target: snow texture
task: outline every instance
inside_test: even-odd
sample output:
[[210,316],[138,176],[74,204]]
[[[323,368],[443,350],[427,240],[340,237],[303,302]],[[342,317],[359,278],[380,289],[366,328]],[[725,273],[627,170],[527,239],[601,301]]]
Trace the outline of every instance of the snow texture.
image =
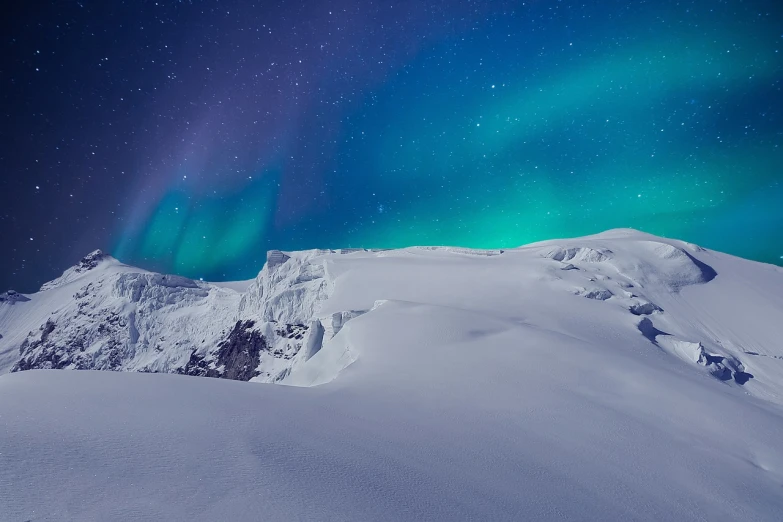
[[[254,282],[214,284],[140,271],[96,251],[37,293],[0,298],[0,392],[0,520],[780,520],[783,508],[783,270],[632,230],[613,230],[596,236],[543,242],[501,252],[428,246],[386,251],[272,252]],[[41,371],[37,368],[108,369],[122,372]]]

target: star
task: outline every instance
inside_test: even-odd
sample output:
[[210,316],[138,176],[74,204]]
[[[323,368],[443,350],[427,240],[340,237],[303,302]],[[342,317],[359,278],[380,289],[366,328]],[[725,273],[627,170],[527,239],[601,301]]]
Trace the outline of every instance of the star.
[[[770,174],[781,171],[780,140],[783,121],[772,117],[780,103],[778,58],[783,36],[771,21],[761,23],[753,9],[713,11],[711,0],[693,0],[687,23],[669,25],[665,39],[647,30],[642,21],[653,10],[663,20],[681,19],[676,2],[631,2],[621,12],[595,1],[592,16],[607,16],[634,37],[617,48],[618,31],[581,18],[536,17],[533,28],[498,2],[441,2],[442,9],[399,10],[363,1],[354,10],[310,0],[312,9],[294,12],[270,2],[257,4],[227,0],[220,14],[181,1],[157,26],[141,11],[129,10],[124,20],[93,11],[94,23],[132,42],[145,42],[144,53],[113,53],[120,47],[106,47],[96,75],[95,48],[61,38],[62,24],[50,28],[64,49],[49,49],[45,16],[30,9],[0,42],[8,62],[4,117],[24,139],[0,143],[4,170],[20,175],[0,177],[0,215],[26,216],[42,259],[68,267],[70,249],[62,247],[87,223],[103,222],[91,242],[122,245],[122,261],[209,280],[252,277],[265,248],[308,249],[317,245],[399,247],[415,243],[456,243],[480,248],[598,232],[600,227],[631,226],[698,243],[719,237],[729,253],[783,264],[783,241],[773,234],[783,215],[781,187],[768,188]],[[751,208],[769,235],[750,248],[738,223]],[[62,19],[84,18],[85,2],[62,4]],[[710,206],[694,222],[670,218],[701,204]],[[577,209],[591,209],[591,219],[554,219]],[[624,199],[634,186],[650,189],[650,197],[638,192],[636,205]],[[0,289],[14,265],[0,258]],[[38,288],[44,275],[30,273],[20,284]],[[688,50],[677,64],[670,59],[680,41]],[[73,203],[59,206],[48,198],[66,195]],[[591,52],[573,51],[589,40]],[[32,193],[22,185],[39,179]],[[539,215],[548,225],[532,226]],[[210,31],[187,29],[209,25]]]

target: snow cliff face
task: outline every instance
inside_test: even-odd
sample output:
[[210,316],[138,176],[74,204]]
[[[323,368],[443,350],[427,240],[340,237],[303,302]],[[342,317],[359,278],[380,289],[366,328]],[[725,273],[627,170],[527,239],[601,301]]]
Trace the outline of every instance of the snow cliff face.
[[[18,359],[1,370],[17,371],[35,369],[84,369],[176,373],[191,375],[271,382],[280,381],[300,359],[309,357],[318,351],[325,331],[334,332],[331,316],[324,327],[317,316],[318,307],[328,296],[331,287],[321,258],[329,251],[313,251],[288,254],[272,250],[262,271],[243,294],[226,286],[195,281],[181,277],[147,272],[123,265],[99,250],[88,255],[58,278],[43,285],[40,292],[29,297],[11,291],[0,296],[6,321],[4,339],[0,339],[0,351],[9,362],[9,352],[18,351]],[[31,301],[22,314],[19,304]]]
[[[442,247],[416,247],[394,251],[322,250],[291,252],[269,251],[265,265],[255,280],[242,285],[209,283],[143,271],[123,264],[97,250],[28,297],[11,291],[0,296],[0,372],[39,369],[87,369],[173,373],[240,380],[308,385],[326,383],[362,355],[348,327],[355,318],[375,311],[385,303],[423,303],[492,316],[513,325],[527,324],[597,343],[623,341],[627,346],[662,351],[688,367],[737,386],[747,385],[766,397],[778,400],[781,392],[773,382],[783,360],[775,335],[747,333],[748,313],[729,313],[732,306],[738,306],[737,292],[761,291],[741,298],[747,312],[765,317],[771,306],[761,280],[781,281],[780,269],[714,253],[684,242],[662,239],[635,231],[617,230],[591,237],[544,242],[508,250],[476,250]],[[703,296],[722,291],[722,284],[736,294],[705,305]],[[728,273],[719,273],[715,263],[728,265]],[[755,368],[764,360],[762,375]]]

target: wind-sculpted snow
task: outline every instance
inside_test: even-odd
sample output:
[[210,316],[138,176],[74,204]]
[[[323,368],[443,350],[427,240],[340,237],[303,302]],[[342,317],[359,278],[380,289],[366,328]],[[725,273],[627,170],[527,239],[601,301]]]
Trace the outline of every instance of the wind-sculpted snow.
[[612,252],[608,249],[597,249],[586,247],[576,247],[564,248],[558,246],[546,252],[545,257],[564,262],[573,260],[591,263],[603,262],[612,258]]
[[544,256],[558,261],[567,262],[573,267],[572,260],[584,263],[602,263],[612,267],[629,280],[640,286],[651,283],[665,286],[673,290],[689,285],[705,283],[717,276],[713,268],[699,261],[680,247],[667,243],[656,241],[640,240],[634,242],[634,256],[615,256],[610,248],[600,247],[570,247],[566,248],[559,246],[544,251]]
[[328,296],[329,284],[323,263],[316,258],[329,251],[318,251],[298,252],[292,257],[286,255],[283,262],[275,262],[273,250],[269,257],[271,261],[266,264],[254,282],[248,289],[240,304],[240,313],[248,315],[257,314],[261,320],[269,322],[273,321],[288,324],[302,324],[314,318],[317,308]]
[[[584,337],[584,330],[612,332],[629,323],[637,332],[669,330],[678,343],[695,343],[716,356],[735,362],[732,372],[755,376],[744,370],[745,350],[737,337],[717,338],[696,310],[675,314],[685,288],[708,285],[718,276],[715,268],[698,257],[715,255],[694,245],[621,230],[587,238],[539,243],[518,249],[477,251],[447,247],[418,247],[393,251],[371,251],[354,249],[289,252],[271,251],[259,276],[242,291],[232,290],[243,285],[214,285],[176,276],[144,272],[122,264],[98,250],[88,255],[37,294],[29,296],[8,292],[0,303],[0,361],[6,361],[5,371],[39,368],[123,370],[172,373],[273,382],[306,383],[296,372],[312,373],[312,368],[331,357],[328,349],[310,364],[308,360],[332,344],[347,354],[341,329],[351,320],[371,310],[379,300],[401,300],[474,310]],[[677,356],[676,345],[647,336],[652,344]],[[601,309],[576,304],[567,293],[601,303]],[[758,271],[760,265],[744,262],[741,271]],[[648,317],[649,326],[632,317]],[[322,376],[336,372],[316,370]]]
[[[360,348],[349,349],[350,333],[339,334],[346,324],[386,300],[420,303],[470,310],[585,338],[586,332],[605,332],[593,341],[655,331],[669,331],[665,343],[652,334],[641,337],[681,361],[706,366],[675,349],[688,343],[704,347],[707,353],[734,363],[724,365],[732,374],[751,376],[735,381],[746,383],[757,374],[746,370],[745,335],[716,336],[713,331],[737,321],[713,323],[713,316],[699,313],[699,304],[683,309],[688,287],[713,287],[717,272],[707,259],[717,255],[694,245],[621,230],[586,238],[539,243],[518,249],[473,251],[464,248],[418,247],[387,252],[353,249],[292,252],[271,251],[258,277],[248,285],[218,285],[138,270],[124,265],[100,251],[93,252],[31,297],[8,292],[0,304],[0,358],[6,371],[38,368],[115,370],[172,373],[271,382],[308,383],[304,375],[319,374],[318,382],[333,379],[347,363],[359,358]],[[737,260],[736,272],[754,274],[764,266]],[[317,365],[326,360],[341,361],[325,370]],[[750,351],[765,356],[769,346]],[[569,295],[585,298],[585,304],[574,301]],[[765,395],[774,385],[768,382],[763,385]]]
[[362,250],[273,252],[253,282],[212,284],[137,270],[104,255],[89,257],[39,293],[0,300],[0,367],[3,371],[48,368],[177,373],[185,375],[122,375],[106,372],[26,371],[0,376],[0,520],[781,520],[783,473],[783,344],[783,270],[630,230],[615,230],[595,236],[551,241],[496,252],[440,247],[377,251]]
[[[316,312],[331,288],[321,256],[331,251],[316,251],[287,254],[271,251],[268,262],[255,281],[243,292],[232,290],[233,285],[209,284],[177,276],[145,272],[124,265],[99,251],[87,256],[40,292],[29,297],[10,292],[4,302],[17,303],[30,300],[33,315],[13,314],[10,309],[1,310],[12,331],[10,337],[0,338],[0,351],[10,363],[2,370],[57,369],[91,369],[175,373],[242,380],[278,381],[287,376],[292,366],[320,350],[324,330],[331,338],[336,328],[355,314],[347,310],[344,317],[324,319],[328,325],[322,326]],[[18,350],[18,359],[10,356]],[[317,331],[309,333],[314,323]]]

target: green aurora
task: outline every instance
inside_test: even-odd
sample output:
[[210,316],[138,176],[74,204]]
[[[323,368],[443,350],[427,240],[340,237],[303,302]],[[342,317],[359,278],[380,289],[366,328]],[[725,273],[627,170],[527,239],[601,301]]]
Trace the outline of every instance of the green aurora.
[[[114,252],[121,258],[194,277],[225,279],[252,277],[262,265],[266,249],[299,249],[323,247],[400,247],[418,244],[457,245],[480,248],[512,247],[543,239],[584,235],[619,227],[632,227],[767,262],[780,263],[783,258],[783,126],[781,122],[783,58],[779,7],[733,2],[713,9],[714,2],[696,1],[686,7],[669,1],[617,11],[612,3],[601,4],[592,20],[561,19],[538,22],[526,18],[526,8],[494,13],[472,30],[443,37],[425,45],[381,81],[357,87],[356,101],[339,110],[334,133],[303,125],[295,141],[276,154],[247,157],[241,170],[252,173],[245,182],[232,179],[231,190],[212,182],[194,188],[178,180],[162,191],[153,210],[135,228],[126,228]],[[218,153],[203,170],[218,174],[229,169]]]

